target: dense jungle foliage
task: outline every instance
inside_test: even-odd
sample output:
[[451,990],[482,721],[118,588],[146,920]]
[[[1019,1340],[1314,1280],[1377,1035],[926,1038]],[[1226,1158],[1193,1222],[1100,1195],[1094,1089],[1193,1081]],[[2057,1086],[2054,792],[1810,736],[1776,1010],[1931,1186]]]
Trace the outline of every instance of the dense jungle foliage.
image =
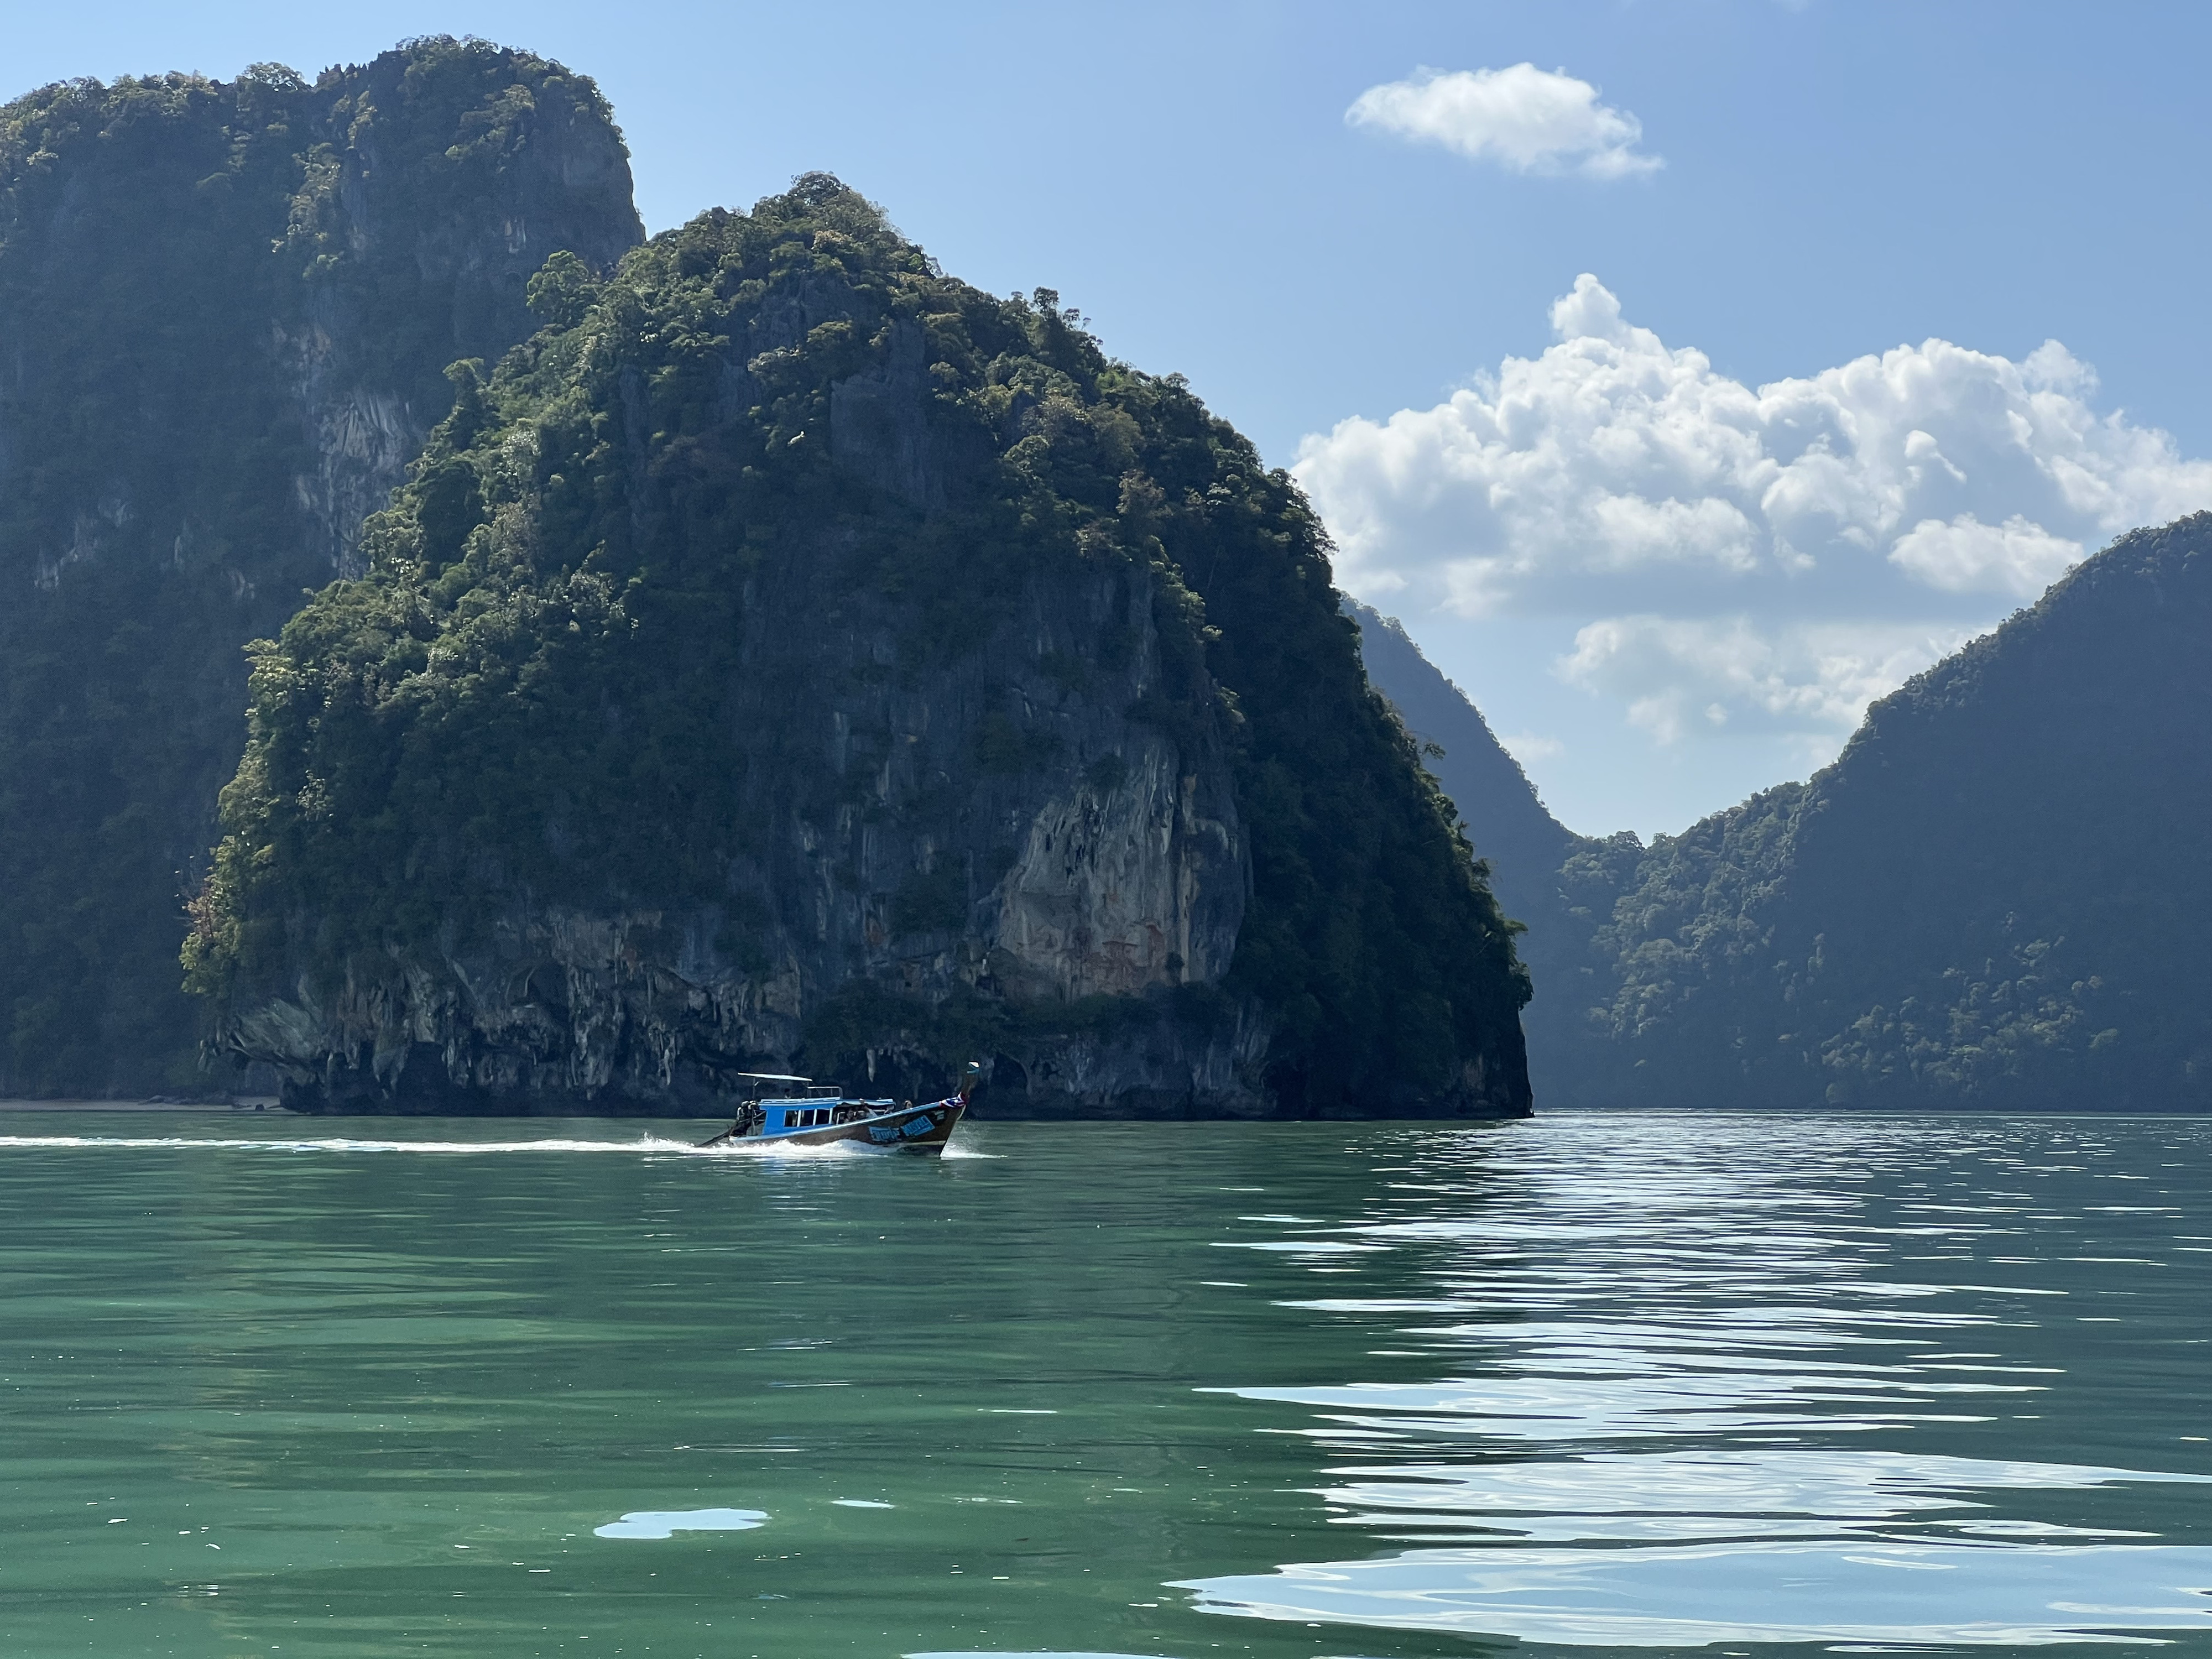
[[[515,899],[602,908],[721,901],[754,834],[741,789],[780,739],[734,717],[745,623],[774,573],[803,559],[833,561],[837,588],[904,619],[889,673],[920,679],[957,663],[1039,580],[1149,572],[1162,672],[1134,717],[1187,745],[1227,733],[1253,885],[1223,996],[1257,998],[1276,1022],[1267,1079],[1285,1109],[1381,1109],[1409,1089],[1437,1089],[1510,1030],[1528,991],[1510,934],[1408,736],[1364,679],[1354,626],[1339,614],[1324,534],[1295,487],[1183,386],[1112,361],[1053,294],[999,299],[948,277],[858,194],[814,174],[745,214],[713,211],[635,251],[603,283],[574,260],[553,260],[530,288],[545,328],[495,368],[457,366],[458,399],[389,512],[370,524],[368,574],[327,588],[253,658],[250,746],[223,803],[228,830],[186,954],[195,986],[222,1000],[304,969],[331,984],[363,963],[430,960]],[[985,718],[975,736],[986,771],[1067,764],[1017,713]],[[1077,688],[1130,647],[1118,624],[1048,669]],[[743,961],[749,921],[740,908],[720,944]],[[947,902],[917,878],[912,916]],[[836,624],[835,614],[776,619],[792,629]]]
[[175,942],[216,834],[216,799],[243,748],[246,641],[270,633],[350,557],[354,532],[451,402],[443,368],[457,357],[497,355],[535,326],[524,304],[524,278],[558,247],[608,264],[640,238],[620,139],[592,84],[530,54],[434,39],[309,82],[282,65],[260,65],[228,83],[186,75],[52,85],[0,106],[0,1089],[27,1094],[137,1092],[198,1086],[197,1010],[177,986]]

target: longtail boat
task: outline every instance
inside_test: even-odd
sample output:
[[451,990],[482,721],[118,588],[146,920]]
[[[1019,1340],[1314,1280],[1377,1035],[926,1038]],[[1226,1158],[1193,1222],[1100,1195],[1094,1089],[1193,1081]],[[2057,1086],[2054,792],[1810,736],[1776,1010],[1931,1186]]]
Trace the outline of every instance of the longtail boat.
[[958,1091],[949,1097],[925,1103],[847,1097],[838,1086],[815,1085],[811,1079],[789,1074],[738,1073],[746,1080],[769,1085],[798,1086],[799,1092],[766,1093],[741,1103],[729,1128],[699,1144],[705,1149],[758,1145],[822,1146],[849,1141],[861,1146],[927,1155],[941,1155],[981,1077],[981,1066],[971,1061],[964,1069]]

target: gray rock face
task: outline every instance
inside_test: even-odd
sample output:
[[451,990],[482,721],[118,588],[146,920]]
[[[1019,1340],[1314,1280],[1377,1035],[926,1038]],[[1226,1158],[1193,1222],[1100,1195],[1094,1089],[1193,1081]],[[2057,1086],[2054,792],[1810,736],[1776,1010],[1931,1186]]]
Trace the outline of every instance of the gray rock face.
[[1136,763],[1118,782],[1103,788],[1085,781],[1043,804],[1029,827],[1018,862],[1003,880],[986,930],[999,978],[1024,992],[1070,1000],[1093,995],[1127,995],[1179,983],[1213,983],[1227,971],[1243,906],[1241,849],[1230,804],[1203,802],[1199,777],[1182,775],[1176,750],[1157,735],[1144,733],[1130,744]]
[[[311,1110],[718,1111],[744,1088],[735,1072],[789,1069],[817,1019],[855,985],[895,988],[859,1010],[864,1033],[832,1056],[842,1081],[917,1094],[950,1086],[942,1061],[924,1058],[911,1024],[949,1006],[981,1011],[975,1040],[993,1075],[990,1110],[1032,1115],[1264,1115],[1258,1073],[1272,1027],[1255,1009],[1212,990],[1229,970],[1249,885],[1249,854],[1219,732],[1178,743],[1128,717],[1158,674],[1150,572],[1120,569],[1073,588],[1033,586],[1015,618],[933,672],[900,678],[896,617],[824,581],[822,559],[794,556],[762,574],[739,717],[763,734],[744,798],[754,831],[724,906],[581,912],[517,903],[496,921],[489,945],[349,980],[333,994],[301,983],[246,1008],[226,1036],[237,1055],[277,1068],[289,1103]],[[1097,662],[1099,639],[1133,641],[1119,667]],[[990,1017],[1010,1005],[1047,1011],[1030,1022]],[[742,955],[728,944],[738,914],[751,925]]]
[[[302,309],[274,325],[271,345],[309,437],[308,465],[294,481],[315,546],[338,575],[361,574],[355,551],[362,520],[382,507],[451,401],[444,366],[468,357],[492,361],[537,326],[524,301],[527,281],[555,252],[569,251],[603,272],[641,239],[623,143],[589,85],[497,52],[433,58],[442,76],[398,52],[325,81],[338,118],[295,204],[284,252],[313,259]],[[471,100],[512,95],[532,80],[526,115],[471,142],[490,112]],[[425,148],[433,146],[472,191],[424,191]],[[397,282],[413,290],[395,316],[386,290]]]
[[[835,384],[830,400],[831,454],[838,465],[916,507],[941,507],[945,503],[942,470],[937,464],[933,434],[924,415],[927,386],[926,347],[921,329],[908,319],[895,322],[885,362]],[[775,332],[774,347],[794,344],[799,331],[789,319]]]
[[427,428],[408,402],[394,394],[356,388],[343,393],[326,392],[319,384],[320,366],[331,355],[329,336],[317,330],[293,348],[301,364],[295,382],[307,421],[313,430],[313,471],[297,475],[295,487],[300,506],[311,522],[313,542],[336,575],[352,576],[362,573],[356,550],[362,520],[383,506],[421,447]]

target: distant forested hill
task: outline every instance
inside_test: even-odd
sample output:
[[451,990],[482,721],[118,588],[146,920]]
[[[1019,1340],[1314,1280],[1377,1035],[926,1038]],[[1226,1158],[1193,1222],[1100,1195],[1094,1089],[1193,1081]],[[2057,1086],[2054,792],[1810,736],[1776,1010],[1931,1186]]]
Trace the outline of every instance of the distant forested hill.
[[[2127,536],[2063,579],[2037,605],[1877,703],[1838,761],[1803,785],[1784,785],[1644,848],[1632,836],[1578,842],[1550,872],[1498,870],[1500,895],[1531,930],[1522,943],[1537,990],[1527,1019],[1539,1103],[2212,1109],[2212,514]],[[1492,768],[1481,787],[1453,792],[1479,851],[1524,837],[1533,801]],[[1370,628],[1369,666],[1386,692],[1412,708],[1435,689]]]
[[1545,809],[1517,761],[1496,740],[1484,718],[1462,690],[1428,662],[1396,621],[1353,601],[1346,607],[1361,627],[1364,661],[1372,681],[1387,694],[1415,738],[1428,745],[1424,763],[1464,816],[1477,855],[1490,864],[1493,888],[1510,915],[1522,916],[1543,907],[1554,887],[1553,874],[1580,841]]
[[179,987],[177,942],[216,833],[216,799],[245,744],[246,641],[276,631],[310,589],[357,567],[356,537],[453,403],[444,369],[456,359],[495,358],[533,328],[523,284],[552,252],[568,250],[603,270],[640,239],[624,147],[592,83],[530,54],[434,39],[309,82],[272,64],[224,83],[188,75],[52,85],[0,109],[0,1092],[127,1093],[197,1085],[195,1008]]

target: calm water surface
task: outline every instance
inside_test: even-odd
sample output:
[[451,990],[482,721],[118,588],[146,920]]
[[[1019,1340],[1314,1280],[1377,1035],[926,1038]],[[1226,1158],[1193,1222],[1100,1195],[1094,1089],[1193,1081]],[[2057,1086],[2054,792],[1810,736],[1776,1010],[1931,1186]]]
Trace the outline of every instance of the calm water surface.
[[252,1656],[1065,1656],[1377,1659],[1497,1652],[1987,1653],[2101,1643],[2212,1653],[2212,1122],[1559,1114],[1516,1126],[969,1127],[946,1161],[684,1152],[693,1126],[43,1114],[0,1113],[0,1655]]

